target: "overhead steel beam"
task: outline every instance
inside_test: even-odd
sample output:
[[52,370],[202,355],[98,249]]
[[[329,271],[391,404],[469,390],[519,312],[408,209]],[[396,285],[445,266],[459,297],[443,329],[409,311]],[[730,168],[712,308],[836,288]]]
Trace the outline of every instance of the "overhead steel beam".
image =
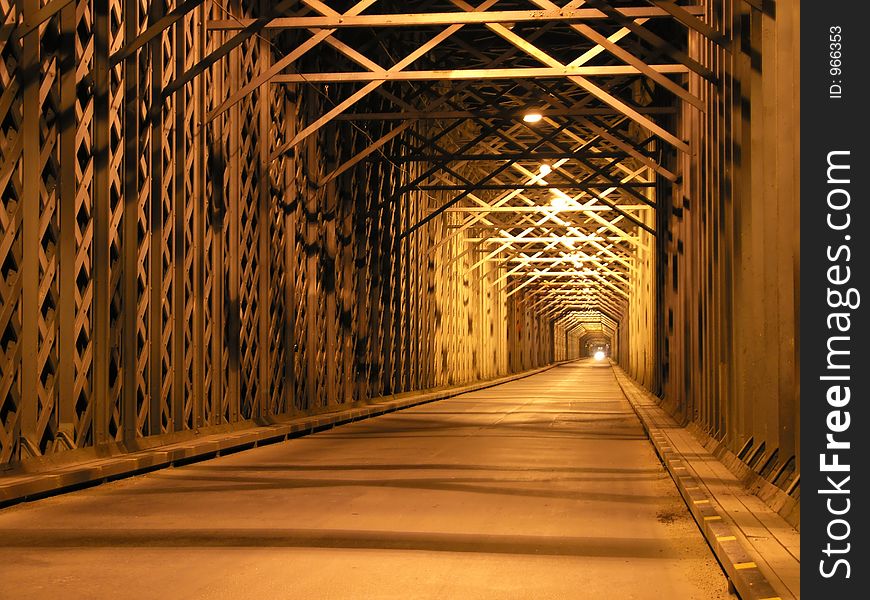
[[396,162],[408,162],[473,161],[534,160],[573,159],[582,157],[589,158],[625,158],[628,153],[616,153],[604,151],[598,152],[552,152],[542,151],[533,153],[452,153],[447,156],[443,155],[427,154],[409,155],[387,156],[389,160]]
[[37,9],[31,9],[27,8],[21,12],[23,17],[20,25],[13,32],[11,39],[17,41],[38,28],[44,23],[60,12],[60,11],[74,0],[52,0],[43,6]]
[[[386,81],[429,81],[478,80],[545,78],[560,78],[574,75],[597,76],[621,76],[640,75],[645,73],[632,65],[605,65],[603,66],[566,66],[562,68],[542,67],[505,68],[497,69],[457,69],[406,71],[391,72],[386,70],[363,72],[352,71],[348,72],[322,72],[300,73],[276,75],[270,80],[274,83],[332,83]],[[683,74],[688,72],[687,68],[681,65],[658,64],[649,66],[653,71],[663,74]]]
[[[523,206],[471,207],[453,207],[445,209],[443,212],[478,213],[575,213],[591,211],[611,211],[615,209],[611,206],[600,206],[583,204],[585,205],[570,206],[565,208],[558,208],[548,205]],[[620,210],[652,210],[652,207],[645,205],[617,205]],[[460,186],[457,186],[461,189],[466,189]]]
[[718,84],[718,79],[712,71],[690,56],[685,52],[646,28],[623,16],[612,6],[603,0],[586,0],[586,4],[600,9],[618,24],[626,28],[661,52],[666,53],[712,83]]
[[[638,112],[631,106],[608,92],[585,77],[575,75],[567,77],[572,81],[600,100],[613,107],[633,120],[643,127],[654,133],[673,146],[687,154],[692,153],[688,144]],[[565,64],[556,59],[546,52],[500,24],[487,24],[488,28],[507,41],[521,49],[530,56],[551,67],[558,68],[566,68]],[[450,0],[454,5],[468,11],[474,10],[472,6],[463,0]]]
[[632,188],[648,188],[655,187],[656,183],[616,183],[609,181],[602,182],[546,184],[525,185],[520,183],[514,184],[483,184],[475,183],[468,185],[418,185],[417,189],[427,190],[462,191],[470,189],[481,190],[507,190],[522,189],[527,191],[540,190],[565,189],[572,189],[587,190],[611,187],[627,189]]
[[[441,26],[459,24],[566,22],[571,23],[589,20],[605,20],[609,17],[599,9],[586,9],[568,10],[516,10],[490,11],[482,13],[437,12],[429,13],[383,14],[360,15],[340,17],[332,16],[308,17],[302,16],[273,18],[265,28],[272,29],[331,29],[369,27],[368,28]],[[670,12],[661,8],[640,6],[618,8],[619,13],[628,18],[658,18],[670,16]],[[236,20],[212,20],[207,22],[207,27],[211,30],[237,30],[249,25],[254,19],[240,19]],[[700,5],[682,7],[688,15],[703,15],[704,6]]]
[[682,6],[676,4],[675,2],[667,0],[648,0],[653,4],[661,8],[690,29],[699,33],[725,50],[731,52],[730,44],[725,36]]
[[[420,220],[402,233],[399,238],[403,238],[427,223],[440,214],[466,197],[470,190],[467,189],[460,194],[444,204],[434,211],[425,216]],[[483,178],[477,181],[475,185],[480,185],[485,184],[500,173],[508,168],[513,163],[508,161]],[[554,131],[549,133],[538,142],[528,149],[532,151],[537,147],[544,144],[552,138],[559,134],[567,125],[567,123]]]
[[[204,57],[188,70],[178,75],[164,87],[161,93],[161,98],[165,99],[175,93],[231,52],[235,48],[260,31],[273,19],[269,18],[260,18],[253,21],[242,30],[218,48]],[[293,5],[296,0],[285,0],[274,7],[275,13],[281,13]],[[370,3],[376,0],[365,0]],[[156,110],[157,106],[151,109]]]
[[187,0],[177,6],[171,11],[148,26],[146,30],[130,41],[119,50],[111,55],[110,60],[110,67],[117,65],[127,58],[131,56],[139,49],[158,36],[165,30],[179,21],[187,14],[203,2],[203,0]]
[[[231,96],[225,100],[216,108],[206,115],[203,123],[207,124],[259,87],[267,82],[275,75],[316,46],[332,34],[335,30],[323,30],[306,40],[273,64],[264,72],[259,74],[240,88],[233,91]],[[355,8],[361,5],[357,4]]]
[[[520,121],[527,111],[511,111],[496,113],[489,111],[458,110],[450,111],[428,111],[419,111],[367,113],[359,113],[347,112],[336,117],[335,121],[350,121],[357,120],[370,121],[393,120],[441,120],[474,118],[487,119],[499,118]],[[622,114],[612,108],[608,107],[590,107],[586,108],[567,109],[551,108],[537,111],[547,118],[558,117],[603,116]],[[635,107],[642,114],[656,114],[667,115],[676,114],[677,110],[672,107],[651,106],[647,107]]]
[[[698,109],[703,111],[705,107],[702,101],[676,82],[668,78],[636,56],[618,45],[586,24],[571,24],[573,29],[600,46],[616,57],[639,70],[661,86]],[[549,0],[531,0],[534,4],[542,8],[552,10],[559,7]],[[635,21],[636,25],[641,26],[642,22]]]

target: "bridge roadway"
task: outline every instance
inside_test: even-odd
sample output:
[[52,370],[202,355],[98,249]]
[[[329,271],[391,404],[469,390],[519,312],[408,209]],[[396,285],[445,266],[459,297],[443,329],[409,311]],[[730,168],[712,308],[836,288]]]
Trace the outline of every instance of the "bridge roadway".
[[340,427],[305,437],[0,510],[0,598],[198,598],[221,599],[257,598],[644,599],[728,599],[725,578],[651,446],[608,365],[587,360],[563,365],[525,379]]

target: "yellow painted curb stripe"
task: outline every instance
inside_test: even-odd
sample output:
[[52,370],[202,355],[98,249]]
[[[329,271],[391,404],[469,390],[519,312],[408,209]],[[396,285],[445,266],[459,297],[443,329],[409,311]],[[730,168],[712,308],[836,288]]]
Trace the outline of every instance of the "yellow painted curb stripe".
[[755,562],[746,562],[744,563],[735,563],[734,565],[735,569],[741,570],[744,569],[757,568],[757,566]]

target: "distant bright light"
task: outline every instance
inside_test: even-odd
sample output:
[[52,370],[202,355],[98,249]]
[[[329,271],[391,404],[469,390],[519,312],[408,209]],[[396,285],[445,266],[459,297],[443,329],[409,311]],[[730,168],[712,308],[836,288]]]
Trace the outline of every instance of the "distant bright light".
[[603,360],[605,357],[605,353],[600,350],[595,352],[594,357],[597,360]]
[[568,200],[564,197],[560,195],[554,195],[551,201],[551,206],[558,210],[566,210],[569,206]]
[[548,175],[552,172],[552,168],[550,164],[545,163],[540,165],[539,173],[543,176],[547,176]]
[[524,115],[523,120],[528,123],[536,123],[541,121],[543,117],[542,114],[536,112],[532,112]]

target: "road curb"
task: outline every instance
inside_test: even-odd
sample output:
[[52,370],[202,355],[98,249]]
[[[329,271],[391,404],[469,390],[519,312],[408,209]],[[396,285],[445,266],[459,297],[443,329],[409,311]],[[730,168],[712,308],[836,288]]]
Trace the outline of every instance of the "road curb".
[[753,560],[751,556],[735,534],[734,526],[727,514],[706,491],[691,469],[684,456],[673,448],[665,430],[655,425],[647,413],[647,408],[638,403],[635,394],[648,394],[645,390],[637,389],[637,384],[615,367],[616,380],[639,419],[661,461],[671,476],[689,510],[729,579],[730,585],[742,600],[782,600]]

